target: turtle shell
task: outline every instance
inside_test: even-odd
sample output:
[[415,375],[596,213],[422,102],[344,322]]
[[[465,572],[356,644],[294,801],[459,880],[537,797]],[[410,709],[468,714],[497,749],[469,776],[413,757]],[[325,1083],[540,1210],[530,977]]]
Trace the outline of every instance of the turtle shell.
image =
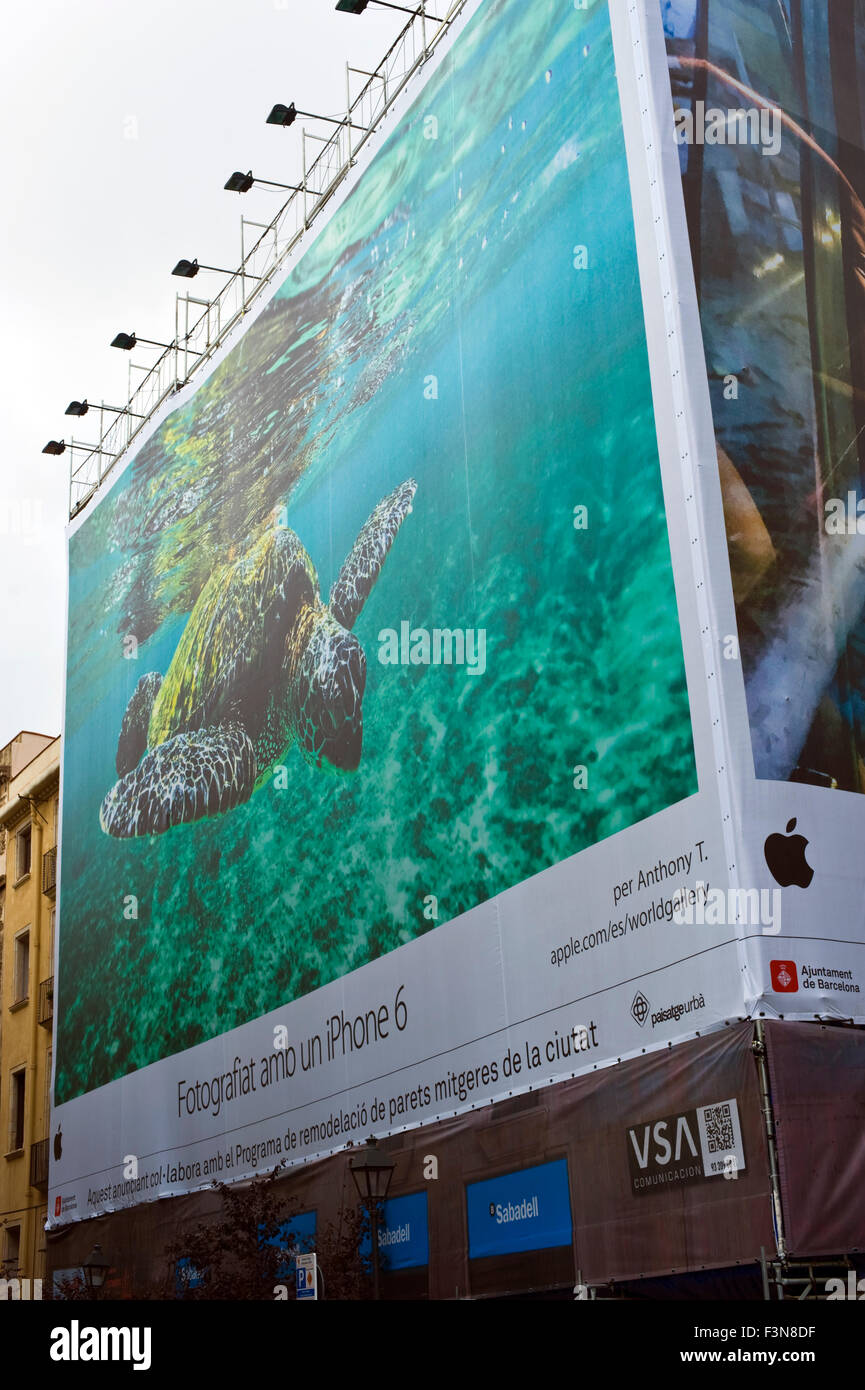
[[318,602],[318,583],[314,566],[296,534],[288,528],[269,531],[238,559],[217,569],[205,585],[192,611],[153,706],[148,731],[148,747],[153,748],[179,733],[235,720],[243,726],[255,744],[266,722],[273,738],[274,702],[280,703],[286,640],[303,608]]

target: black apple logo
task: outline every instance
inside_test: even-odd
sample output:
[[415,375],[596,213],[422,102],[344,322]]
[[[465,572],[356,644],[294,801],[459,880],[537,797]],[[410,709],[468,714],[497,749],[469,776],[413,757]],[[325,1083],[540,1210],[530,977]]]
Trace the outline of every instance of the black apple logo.
[[767,865],[775,880],[783,887],[793,884],[804,889],[810,885],[814,871],[805,858],[805,850],[809,842],[803,835],[792,835],[798,820],[794,817],[786,825],[786,836],[775,832],[765,840],[764,852]]
[[53,1156],[55,1161],[60,1161],[62,1154],[62,1135],[61,1130],[58,1126],[58,1130],[54,1137],[53,1144]]

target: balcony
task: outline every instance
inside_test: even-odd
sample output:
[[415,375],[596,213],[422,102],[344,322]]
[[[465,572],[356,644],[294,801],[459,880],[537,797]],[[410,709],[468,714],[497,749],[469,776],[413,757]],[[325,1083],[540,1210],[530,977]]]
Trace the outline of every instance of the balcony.
[[42,893],[54,898],[56,894],[56,871],[57,851],[56,846],[43,853],[42,872]]
[[42,1026],[51,1029],[53,1018],[54,979],[52,975],[40,983],[38,1005],[38,1023]]
[[30,1186],[42,1189],[47,1189],[49,1172],[49,1138],[32,1145],[30,1149]]

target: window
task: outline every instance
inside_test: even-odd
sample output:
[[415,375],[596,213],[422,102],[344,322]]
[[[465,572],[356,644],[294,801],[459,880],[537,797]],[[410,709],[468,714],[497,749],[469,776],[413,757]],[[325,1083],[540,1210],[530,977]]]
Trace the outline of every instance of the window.
[[21,1002],[29,997],[30,954],[30,933],[28,929],[15,937],[14,945],[13,1003]]
[[10,1133],[9,1144],[10,1152],[24,1148],[25,1098],[26,1075],[25,1068],[12,1073],[11,1080],[10,1105]]
[[16,876],[18,881],[30,873],[31,865],[31,839],[32,827],[29,825],[17,833],[16,840]]
[[[20,1261],[20,1225],[10,1225],[5,1228],[3,1236],[2,1264],[5,1277],[14,1277],[18,1272]],[[11,1290],[8,1296],[11,1297]]]

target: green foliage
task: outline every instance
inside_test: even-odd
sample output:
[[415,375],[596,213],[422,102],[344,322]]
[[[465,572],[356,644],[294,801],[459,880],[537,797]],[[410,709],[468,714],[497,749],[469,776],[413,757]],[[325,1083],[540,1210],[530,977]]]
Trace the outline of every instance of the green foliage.
[[[168,1266],[164,1296],[192,1300],[272,1301],[283,1287],[290,1301],[296,1297],[295,1273],[280,1237],[284,1226],[303,1210],[297,1198],[285,1195],[282,1164],[269,1173],[242,1184],[215,1184],[222,1204],[219,1213],[173,1239],[164,1249]],[[343,1207],[338,1222],[330,1222],[316,1233],[315,1249],[323,1276],[324,1296],[330,1299],[364,1299],[371,1296],[370,1277],[359,1252],[367,1218],[358,1210]],[[184,1285],[184,1271],[190,1271],[198,1286]]]

